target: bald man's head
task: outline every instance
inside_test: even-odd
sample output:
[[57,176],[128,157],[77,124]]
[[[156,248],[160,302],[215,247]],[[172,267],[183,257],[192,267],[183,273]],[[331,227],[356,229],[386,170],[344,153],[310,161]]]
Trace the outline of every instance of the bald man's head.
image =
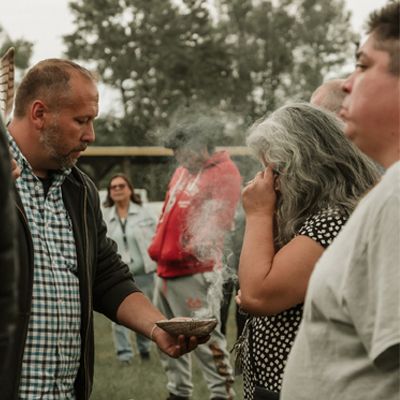
[[325,82],[314,91],[311,97],[310,101],[312,104],[338,115],[344,98],[345,97],[345,93],[342,88],[343,83],[345,79],[336,79]]

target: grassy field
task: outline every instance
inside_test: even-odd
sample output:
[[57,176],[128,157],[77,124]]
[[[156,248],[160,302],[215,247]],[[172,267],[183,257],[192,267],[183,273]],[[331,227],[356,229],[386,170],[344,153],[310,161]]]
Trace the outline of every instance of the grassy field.
[[[151,353],[151,359],[148,361],[141,361],[140,357],[135,357],[132,365],[128,366],[121,366],[116,359],[112,342],[111,327],[111,322],[101,315],[95,314],[95,369],[94,386],[91,400],[165,400],[167,396],[166,383],[166,378],[163,370],[161,366],[156,348],[153,346]],[[193,372],[194,392],[191,400],[209,400],[209,395],[208,390],[199,368],[196,363],[196,360],[193,356]],[[234,325],[233,305],[232,304],[228,321],[228,348],[231,349],[236,333],[236,329]],[[236,392],[236,399],[239,400],[243,398],[242,393],[242,381],[241,377],[237,377],[234,387]],[[135,341],[133,337],[132,343],[135,345]]]

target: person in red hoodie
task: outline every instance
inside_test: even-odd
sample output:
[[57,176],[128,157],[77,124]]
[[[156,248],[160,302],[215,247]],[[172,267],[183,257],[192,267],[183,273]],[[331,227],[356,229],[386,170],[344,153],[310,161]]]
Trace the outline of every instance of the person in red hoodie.
[[[157,280],[155,292],[155,302],[169,319],[175,316],[199,316],[219,318],[219,310],[222,280],[222,257],[225,233],[231,229],[236,207],[240,197],[241,185],[241,178],[238,170],[226,151],[215,151],[214,143],[223,131],[223,125],[215,118],[202,115],[179,123],[171,130],[165,145],[173,150],[179,166],[172,176],[154,238],[149,248],[149,254],[157,263]],[[234,394],[232,389],[233,377],[225,340],[218,324],[212,334],[208,345],[199,346],[195,352],[207,382],[211,399],[232,399]],[[180,361],[161,359],[168,379],[169,400],[190,399],[193,387],[191,380],[190,357],[181,357]]]

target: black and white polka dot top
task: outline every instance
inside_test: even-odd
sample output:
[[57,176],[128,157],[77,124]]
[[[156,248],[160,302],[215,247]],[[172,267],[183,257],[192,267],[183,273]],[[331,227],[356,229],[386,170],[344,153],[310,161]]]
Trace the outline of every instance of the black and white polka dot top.
[[[294,341],[302,316],[303,304],[300,304],[274,316],[262,317],[251,317],[248,336],[244,344],[243,369],[245,400],[252,399],[255,386],[260,386],[276,392],[280,392],[284,368],[289,353]],[[344,214],[339,208],[326,208],[308,218],[299,230],[297,235],[305,235],[320,243],[325,249],[332,242],[348,219],[348,215]]]

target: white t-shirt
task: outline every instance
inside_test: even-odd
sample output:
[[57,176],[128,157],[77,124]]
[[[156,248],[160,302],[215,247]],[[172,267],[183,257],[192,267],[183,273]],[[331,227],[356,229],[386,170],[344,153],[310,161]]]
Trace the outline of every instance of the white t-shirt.
[[400,162],[396,162],[386,173],[379,184],[364,197],[339,235],[325,252],[317,264],[311,277],[305,302],[303,319],[285,369],[280,400],[392,400],[399,400],[400,390],[399,350],[400,346]]

